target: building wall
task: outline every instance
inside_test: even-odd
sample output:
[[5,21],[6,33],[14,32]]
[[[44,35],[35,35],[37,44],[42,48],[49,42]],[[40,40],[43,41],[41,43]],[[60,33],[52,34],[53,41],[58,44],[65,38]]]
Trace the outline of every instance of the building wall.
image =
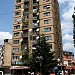
[[[14,50],[14,54],[12,56],[12,62],[18,61],[19,60],[19,56],[21,56],[22,55],[21,50],[22,46],[25,46],[26,48],[27,44],[30,50],[29,54],[33,54],[32,53],[33,44],[36,39],[33,39],[34,35],[35,36],[37,37],[39,32],[39,34],[44,34],[47,39],[48,39],[47,42],[49,42],[51,46],[50,50],[55,52],[55,59],[56,59],[60,58],[62,62],[62,56],[63,52],[62,45],[62,40],[61,29],[60,18],[59,9],[59,5],[57,0],[56,1],[54,0],[38,0],[40,1],[34,0],[21,0],[21,1],[22,2],[16,2],[17,0],[15,0],[14,15],[13,31],[13,35],[12,40],[13,41],[12,50]],[[37,33],[36,31],[39,27],[39,31]],[[13,60],[13,58],[16,58],[17,56],[17,59]],[[15,52],[17,53],[19,54],[15,54]],[[20,1],[20,0],[18,0],[19,1]]]
[[[74,61],[74,54],[71,52],[64,51],[63,53],[63,57],[64,65],[71,66],[73,61]],[[67,63],[66,64],[66,62],[67,62]]]
[[11,66],[11,57],[12,45],[12,40],[10,39],[5,39],[4,42],[4,62],[3,66]]

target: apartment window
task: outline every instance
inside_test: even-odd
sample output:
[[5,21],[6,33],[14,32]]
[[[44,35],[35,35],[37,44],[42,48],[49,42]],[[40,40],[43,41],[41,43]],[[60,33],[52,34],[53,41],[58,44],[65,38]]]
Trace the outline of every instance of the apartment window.
[[16,4],[17,3],[21,2],[21,0],[16,0]]
[[47,28],[44,28],[44,32],[50,32],[51,31],[51,27]]
[[42,15],[47,16],[51,15],[50,14],[50,12],[46,12]]
[[13,43],[15,44],[19,44],[19,40],[14,40]]
[[19,48],[13,48],[13,52],[15,52],[19,51]]
[[21,23],[21,20],[19,18],[15,18],[15,22],[19,24]]
[[44,22],[44,24],[48,24],[51,23],[51,19],[45,19]]
[[19,29],[20,27],[20,25],[16,25],[18,26],[14,26],[14,29]]
[[52,49],[52,44],[50,44],[50,49]]
[[17,59],[19,59],[19,56],[14,57]]
[[45,36],[46,40],[52,40],[52,37],[50,36]]
[[43,2],[47,2],[51,0],[43,0]]
[[18,9],[21,8],[21,5],[18,5],[14,8]]
[[15,37],[20,35],[18,31],[17,33],[14,33],[14,35]]
[[16,15],[14,16],[21,15],[21,11],[16,11],[15,14]]
[[44,8],[42,9],[50,9],[50,5],[46,5],[42,7]]

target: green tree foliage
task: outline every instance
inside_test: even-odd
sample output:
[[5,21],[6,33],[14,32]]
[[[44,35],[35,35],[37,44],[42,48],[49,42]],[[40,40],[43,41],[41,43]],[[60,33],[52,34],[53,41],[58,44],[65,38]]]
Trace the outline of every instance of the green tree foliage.
[[[34,51],[33,49],[32,58],[30,62],[30,65],[34,71],[35,70],[40,71],[41,69],[42,74],[46,75],[50,74],[49,73],[50,68],[57,65],[57,61],[52,59],[54,59],[54,53],[50,51],[50,44],[46,42],[46,40],[44,36],[43,35],[37,40],[37,44],[35,46],[36,49]],[[44,59],[40,59],[39,63],[37,58],[36,57],[38,56],[42,56],[43,58]]]
[[26,46],[22,46],[22,56],[21,61],[23,64],[21,65],[29,66],[29,58],[30,60],[29,55],[29,50],[27,46],[25,47]]

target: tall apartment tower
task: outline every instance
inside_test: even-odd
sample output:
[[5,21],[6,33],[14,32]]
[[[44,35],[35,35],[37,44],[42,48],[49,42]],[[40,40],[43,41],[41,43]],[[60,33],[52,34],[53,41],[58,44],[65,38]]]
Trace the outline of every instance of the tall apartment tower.
[[38,38],[39,34],[44,34],[47,40],[47,42],[49,42],[51,47],[50,49],[55,52],[55,59],[56,59],[60,58],[62,61],[62,55],[63,51],[62,46],[62,38],[61,29],[60,20],[59,7],[58,0],[15,0],[14,11],[14,16],[13,31],[13,35],[12,40],[13,38],[12,53],[12,63],[18,62],[19,58],[22,54],[21,50],[23,46],[23,49],[25,49],[28,45],[30,52],[29,52],[31,56],[32,52],[32,49],[34,46],[36,42],[36,38]]

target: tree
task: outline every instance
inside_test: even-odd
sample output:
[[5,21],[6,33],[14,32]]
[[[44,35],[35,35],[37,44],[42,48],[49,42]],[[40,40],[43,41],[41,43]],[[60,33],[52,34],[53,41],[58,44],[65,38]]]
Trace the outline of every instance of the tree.
[[22,51],[22,58],[21,59],[22,65],[29,66],[29,58],[30,60],[29,55],[29,50],[28,46],[24,46],[24,44],[21,49]]
[[[34,49],[32,54],[32,59],[30,63],[30,65],[32,67],[33,70],[40,71],[40,68],[41,68],[41,72],[42,72],[42,74],[47,75],[49,74],[49,71],[51,67],[53,67],[53,66],[57,66],[57,61],[52,59],[54,59],[54,53],[50,51],[50,44],[46,42],[46,40],[45,37],[43,35],[37,40],[37,44],[35,46],[36,49],[35,50]],[[37,59],[37,56],[42,56],[43,57],[43,59],[39,61],[39,59]],[[39,62],[38,61],[39,61]],[[40,64],[41,63],[41,64]],[[40,67],[41,66],[41,67]]]

